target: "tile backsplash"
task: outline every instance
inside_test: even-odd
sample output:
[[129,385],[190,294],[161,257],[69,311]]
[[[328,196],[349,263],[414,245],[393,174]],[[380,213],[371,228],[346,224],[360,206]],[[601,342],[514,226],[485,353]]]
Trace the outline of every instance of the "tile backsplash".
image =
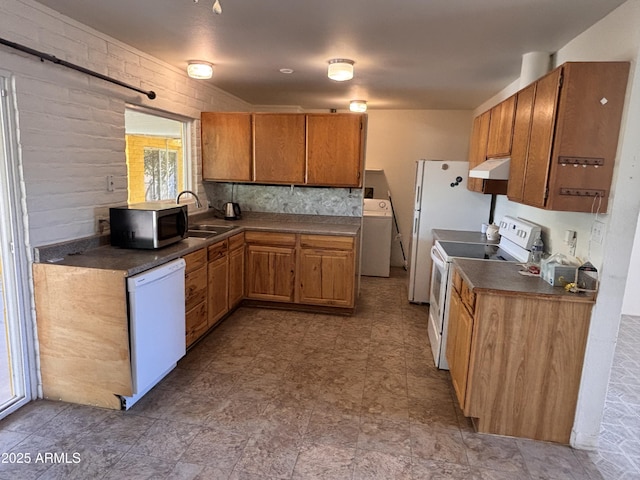
[[211,207],[221,209],[225,202],[233,201],[239,203],[243,211],[296,214],[324,215],[329,216],[345,216],[362,217],[362,189],[310,187],[236,184],[211,182],[204,182],[204,188]]

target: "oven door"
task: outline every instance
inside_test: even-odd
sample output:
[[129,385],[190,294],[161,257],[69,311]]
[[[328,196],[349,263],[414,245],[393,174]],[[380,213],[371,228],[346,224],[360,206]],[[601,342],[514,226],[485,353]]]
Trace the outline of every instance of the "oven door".
[[444,356],[443,352],[444,346],[442,341],[442,337],[446,296],[446,292],[448,281],[449,264],[434,245],[431,250],[432,268],[432,274],[430,288],[430,295],[429,318],[428,332],[433,356],[436,367],[441,368],[442,359]]

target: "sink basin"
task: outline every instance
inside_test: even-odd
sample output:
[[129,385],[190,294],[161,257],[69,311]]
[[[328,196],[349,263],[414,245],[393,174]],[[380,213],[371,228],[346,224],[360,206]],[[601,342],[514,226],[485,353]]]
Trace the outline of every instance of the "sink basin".
[[206,231],[192,230],[188,230],[188,237],[209,238],[210,238],[220,234],[214,231]]
[[238,227],[235,226],[215,225],[204,224],[193,224],[188,230],[188,237],[211,238],[223,234]]

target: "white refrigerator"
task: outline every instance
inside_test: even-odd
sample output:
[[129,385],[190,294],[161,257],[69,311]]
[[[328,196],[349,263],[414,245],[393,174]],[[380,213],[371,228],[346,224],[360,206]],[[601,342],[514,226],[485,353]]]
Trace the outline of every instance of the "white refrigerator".
[[433,242],[432,229],[479,231],[482,223],[487,223],[490,215],[491,196],[467,190],[468,162],[461,161],[419,160],[416,164],[416,173],[413,226],[409,267],[409,301],[415,303],[429,303],[431,271],[431,259],[430,252]]

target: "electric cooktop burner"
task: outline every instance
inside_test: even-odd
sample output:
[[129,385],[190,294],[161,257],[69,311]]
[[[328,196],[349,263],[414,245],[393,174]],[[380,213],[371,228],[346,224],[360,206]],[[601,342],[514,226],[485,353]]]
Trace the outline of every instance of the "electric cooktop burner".
[[438,241],[439,244],[448,257],[456,257],[478,259],[495,260],[513,262],[517,262],[517,259],[512,256],[497,245],[491,244],[480,244],[456,242]]

